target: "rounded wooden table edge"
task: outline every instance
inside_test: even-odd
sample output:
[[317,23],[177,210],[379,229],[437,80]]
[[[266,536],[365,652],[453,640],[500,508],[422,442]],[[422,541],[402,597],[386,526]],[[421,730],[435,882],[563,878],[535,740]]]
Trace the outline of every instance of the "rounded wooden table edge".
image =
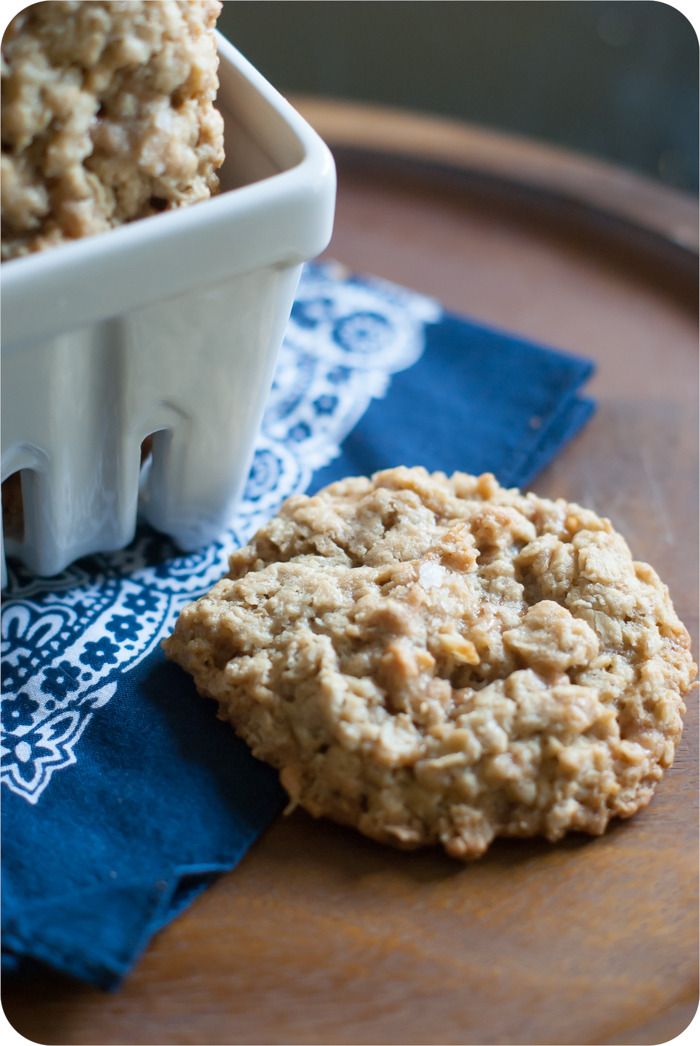
[[289,96],[292,104],[331,148],[362,152],[430,164],[499,181],[522,189],[533,190],[590,209],[642,231],[696,257],[700,247],[698,199],[693,195],[673,188],[622,167],[547,143],[497,131],[447,117],[372,104],[297,94]]

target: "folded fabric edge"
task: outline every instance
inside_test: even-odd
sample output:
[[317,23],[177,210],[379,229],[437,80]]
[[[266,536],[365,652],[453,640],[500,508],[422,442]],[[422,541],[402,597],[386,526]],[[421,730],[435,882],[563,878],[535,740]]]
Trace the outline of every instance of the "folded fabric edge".
[[597,409],[597,401],[588,397],[577,397],[569,406],[567,410],[559,414],[553,422],[548,435],[533,450],[533,454],[523,469],[526,474],[525,484],[528,484],[548,466],[566,445],[573,441],[595,413]]
[[[135,880],[130,886],[140,887],[139,896],[147,898],[139,922],[139,930],[131,935],[122,952],[109,958],[86,947],[78,952],[62,931],[43,926],[40,940],[30,930],[14,929],[4,931],[2,946],[6,974],[19,975],[40,963],[56,971],[107,991],[115,991],[139,959],[154,936],[188,907],[211,883],[213,879],[235,868],[262,831],[264,826],[242,840],[233,856],[222,861],[203,864],[176,866],[168,876],[147,884]],[[184,880],[191,880],[183,888]]]
[[588,397],[572,396],[549,419],[540,431],[537,439],[529,446],[524,454],[501,479],[505,486],[516,486],[526,489],[535,479],[559,454],[566,445],[570,443],[583,428],[598,408],[596,401]]
[[341,279],[347,282],[358,282],[375,287],[386,292],[398,291],[403,294],[433,302],[441,311],[441,315],[427,325],[438,324],[446,318],[468,324],[475,331],[493,335],[528,348],[534,348],[559,359],[563,358],[574,364],[580,364],[586,372],[581,380],[586,380],[595,371],[595,366],[591,360],[567,349],[537,340],[534,336],[526,336],[492,322],[476,319],[469,314],[446,308],[438,299],[425,292],[419,291],[404,284],[372,274],[357,271],[334,259],[307,262],[305,267],[313,271],[321,271],[336,279]]

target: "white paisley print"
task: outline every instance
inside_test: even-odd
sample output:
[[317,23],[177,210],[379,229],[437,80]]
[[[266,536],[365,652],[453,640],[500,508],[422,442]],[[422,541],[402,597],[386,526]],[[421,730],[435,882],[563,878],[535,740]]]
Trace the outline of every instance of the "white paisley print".
[[278,363],[244,496],[228,529],[218,541],[193,554],[182,555],[168,539],[144,527],[126,550],[82,559],[52,579],[34,578],[19,565],[11,563],[2,619],[3,678],[1,783],[31,803],[36,803],[56,771],[74,764],[79,756],[78,743],[91,720],[115,693],[119,679],[149,654],[169,629],[182,605],[201,594],[224,573],[229,551],[249,538],[288,496],[307,488],[313,472],[330,462],[373,398],[384,396],[392,374],[414,364],[423,350],[425,325],[439,319],[441,309],[434,301],[377,280],[352,277],[332,264],[307,266],[303,274]]

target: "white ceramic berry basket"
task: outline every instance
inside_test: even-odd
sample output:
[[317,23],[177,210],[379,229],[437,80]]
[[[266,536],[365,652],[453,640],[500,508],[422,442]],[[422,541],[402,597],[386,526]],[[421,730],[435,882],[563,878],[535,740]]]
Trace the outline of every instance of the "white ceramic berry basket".
[[[329,150],[311,128],[230,43],[219,35],[220,89],[217,103],[224,116],[227,159],[221,174],[222,193],[211,200],[2,264],[2,480],[21,470],[24,529],[21,539],[7,537],[5,549],[37,574],[52,575],[83,554],[120,548],[133,538],[138,504],[145,518],[187,550],[209,542],[228,519],[245,480],[257,430],[303,262],[323,250],[331,236],[335,197],[335,169]],[[153,434],[152,457],[147,477],[141,475],[141,443]]]

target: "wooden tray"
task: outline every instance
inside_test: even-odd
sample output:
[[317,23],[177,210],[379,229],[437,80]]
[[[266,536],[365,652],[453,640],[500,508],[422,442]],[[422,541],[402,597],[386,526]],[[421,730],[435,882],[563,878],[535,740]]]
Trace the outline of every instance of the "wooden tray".
[[[483,860],[468,867],[431,852],[400,854],[299,813],[277,822],[232,874],[223,877],[155,940],[121,991],[109,996],[52,976],[4,988],[3,1007],[15,1027],[32,1040],[55,1043],[658,1043],[685,1028],[696,1006],[698,941],[696,765],[697,701],[692,691],[679,755],[648,810],[597,839],[573,838],[555,847],[539,842],[498,842]],[[600,370],[590,386],[600,405],[595,418],[536,483],[539,493],[572,498],[610,516],[628,537],[636,557],[651,561],[670,586],[678,611],[691,629],[697,630],[697,210],[693,201],[629,174],[567,154],[441,121],[301,99],[300,105],[337,152],[339,178],[337,224],[329,254],[355,269],[380,275],[439,297],[448,307],[533,338],[595,358]]]

